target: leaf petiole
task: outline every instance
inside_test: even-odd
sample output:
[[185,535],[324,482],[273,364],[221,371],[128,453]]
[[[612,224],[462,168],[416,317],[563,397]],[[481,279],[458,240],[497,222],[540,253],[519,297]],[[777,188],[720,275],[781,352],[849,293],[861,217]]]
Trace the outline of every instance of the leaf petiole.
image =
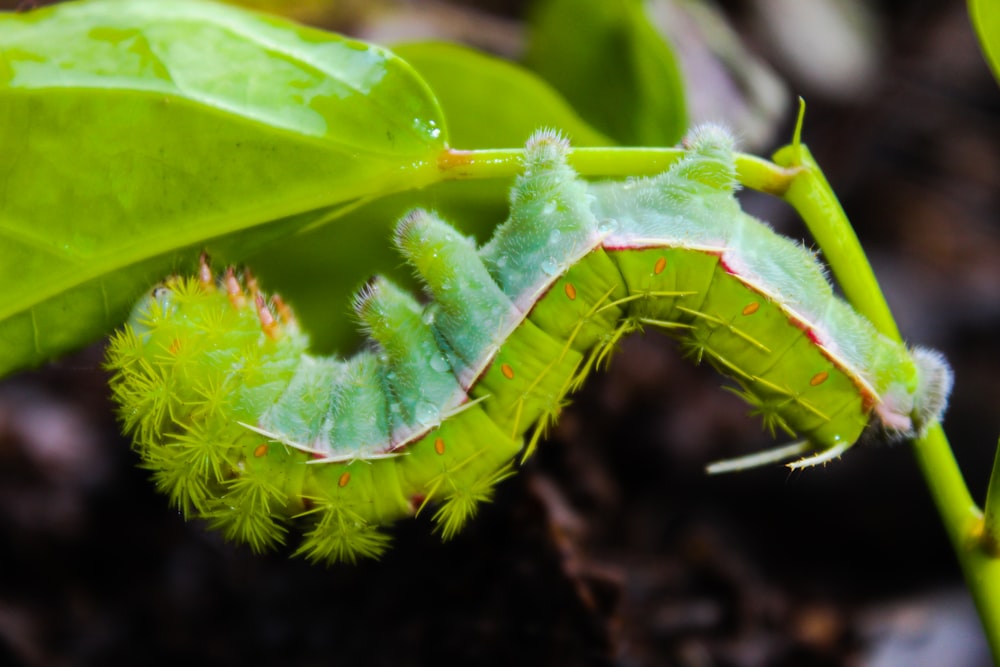
[[[651,176],[661,173],[685,154],[685,150],[679,148],[619,147],[583,147],[570,149],[569,164],[581,175],[587,177],[620,177]],[[449,148],[440,153],[437,162],[441,180],[471,180],[514,177],[520,173],[523,149],[502,149],[462,150]],[[736,157],[737,177],[741,184],[749,188],[777,196],[783,196],[794,181],[800,170],[796,167],[786,168],[762,158],[748,154],[738,153]]]

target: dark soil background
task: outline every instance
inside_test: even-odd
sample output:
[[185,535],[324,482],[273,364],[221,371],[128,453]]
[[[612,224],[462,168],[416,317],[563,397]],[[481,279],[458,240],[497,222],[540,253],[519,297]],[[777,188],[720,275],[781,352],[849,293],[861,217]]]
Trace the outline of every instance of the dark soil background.
[[[0,665],[433,665],[523,665],[832,666],[839,665],[984,667],[990,663],[983,635],[938,518],[907,446],[867,443],[825,468],[790,474],[781,467],[711,478],[702,473],[705,463],[770,445],[741,402],[718,388],[720,378],[681,359],[669,340],[651,335],[627,340],[607,373],[597,375],[576,398],[547,442],[457,539],[442,545],[423,518],[397,526],[394,548],[379,562],[322,569],[280,553],[260,556],[227,544],[197,523],[186,524],[153,489],[118,430],[109,405],[99,346],[0,384]],[[833,90],[795,67],[753,19],[763,2],[724,3],[749,46],[772,63],[794,92],[809,98],[806,139],[845,204],[908,339],[943,350],[955,368],[957,383],[945,425],[972,490],[982,500],[1000,427],[1000,92],[983,61],[961,2],[877,1],[877,61],[863,90]],[[747,204],[789,233],[801,235],[788,211],[753,197]],[[491,19],[517,27],[519,5],[493,2]],[[789,117],[775,140],[791,135]]]

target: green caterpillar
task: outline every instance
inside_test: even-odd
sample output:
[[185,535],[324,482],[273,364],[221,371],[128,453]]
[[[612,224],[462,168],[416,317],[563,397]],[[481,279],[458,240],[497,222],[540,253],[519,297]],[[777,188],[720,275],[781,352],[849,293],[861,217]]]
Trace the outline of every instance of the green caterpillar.
[[[530,455],[542,429],[556,419],[568,395],[630,331],[653,327],[669,331],[696,362],[706,359],[733,382],[770,430],[799,438],[795,444],[716,466],[717,471],[800,457],[792,466],[809,466],[838,457],[873,425],[896,437],[913,437],[942,414],[951,383],[950,369],[938,354],[893,343],[836,296],[811,252],[744,213],[737,202],[732,140],[725,131],[711,125],[692,132],[685,157],[657,178],[591,184],[579,179],[566,162],[568,144],[553,132],[539,132],[527,143],[523,173],[512,188],[510,217],[482,249],[428,211],[413,211],[398,224],[394,242],[426,286],[432,300],[426,307],[385,279],[377,278],[358,294],[353,306],[372,346],[348,360],[312,356],[292,314],[277,298],[266,300],[251,277],[228,272],[217,282],[205,261],[197,278],[170,278],[137,305],[129,324],[112,338],[108,354],[112,391],[125,427],[159,487],[188,517],[197,516],[258,551],[283,542],[290,524],[303,526],[304,538],[297,552],[319,562],[349,561],[381,554],[389,540],[380,528],[435,503],[434,520],[445,539],[455,534],[512,469],[516,454]],[[526,447],[523,436],[537,423]]]

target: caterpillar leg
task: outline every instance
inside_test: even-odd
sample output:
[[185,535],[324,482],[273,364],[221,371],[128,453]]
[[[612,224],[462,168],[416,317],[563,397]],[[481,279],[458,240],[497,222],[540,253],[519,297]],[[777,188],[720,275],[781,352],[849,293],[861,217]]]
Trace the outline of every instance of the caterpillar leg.
[[792,470],[797,470],[824,464],[838,458],[850,448],[855,443],[839,443],[837,445],[790,463],[786,463],[786,467]]
[[786,461],[799,455],[812,454],[784,464],[793,471],[824,464],[838,458],[850,448],[853,443],[840,443],[817,452],[815,450],[815,444],[807,440],[803,440],[780,447],[770,449],[735,458],[714,462],[706,467],[706,473],[711,474],[720,474],[739,471]]
[[739,457],[715,462],[706,467],[706,473],[711,474],[719,474],[740,471],[786,461],[794,457],[808,453],[813,449],[813,445],[808,440],[803,440],[780,447],[769,449]]

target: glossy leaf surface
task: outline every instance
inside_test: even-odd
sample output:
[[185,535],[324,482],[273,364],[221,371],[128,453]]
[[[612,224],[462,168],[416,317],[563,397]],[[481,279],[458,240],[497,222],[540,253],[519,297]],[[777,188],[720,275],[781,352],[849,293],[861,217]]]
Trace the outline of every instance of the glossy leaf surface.
[[382,48],[235,8],[198,1],[93,0],[0,17],[0,281],[8,290],[0,311],[0,374],[39,362],[98,337],[125,316],[139,289],[174,269],[190,267],[201,247],[232,261],[265,242],[357,198],[417,187],[436,179],[435,157],[447,142],[439,106],[424,82],[406,63]]
[[645,3],[638,0],[541,0],[534,5],[527,62],[537,72],[559,90],[589,123],[622,144],[670,146],[677,143],[688,127],[683,80],[673,51],[650,21]]

